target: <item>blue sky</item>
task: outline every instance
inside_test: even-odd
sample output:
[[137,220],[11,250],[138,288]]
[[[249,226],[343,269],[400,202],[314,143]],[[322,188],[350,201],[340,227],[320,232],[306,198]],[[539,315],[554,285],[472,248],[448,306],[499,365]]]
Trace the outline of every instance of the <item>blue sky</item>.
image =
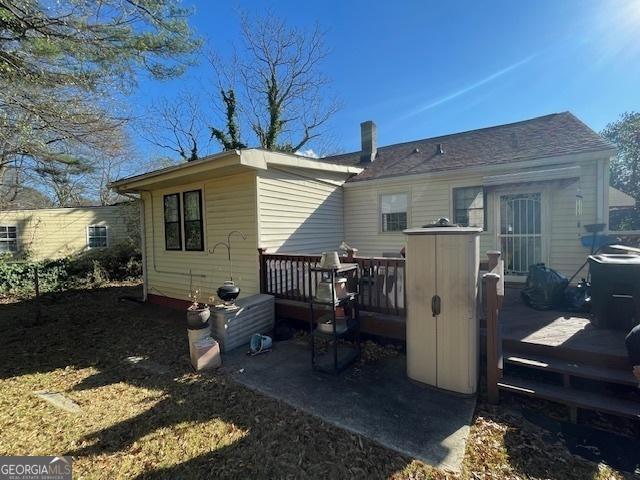
[[[310,29],[317,21],[326,32],[326,43],[332,52],[323,65],[323,70],[333,81],[327,92],[338,95],[344,107],[332,118],[327,133],[339,151],[359,150],[359,122],[370,119],[378,124],[378,143],[383,145],[515,121],[555,112],[570,110],[597,131],[625,111],[640,110],[640,0],[486,1],[328,1],[304,2],[298,1],[192,2],[185,0],[186,5],[194,5],[195,11],[191,23],[196,32],[207,39],[212,48],[224,53],[238,37],[237,7],[251,12],[263,12],[268,8],[294,26]],[[189,69],[182,78],[168,82],[141,80],[139,92],[130,98],[136,111],[143,115],[149,103],[161,97],[174,98],[182,91],[204,91],[212,77],[207,63]],[[153,156],[159,151],[141,140],[138,144],[143,156]]]

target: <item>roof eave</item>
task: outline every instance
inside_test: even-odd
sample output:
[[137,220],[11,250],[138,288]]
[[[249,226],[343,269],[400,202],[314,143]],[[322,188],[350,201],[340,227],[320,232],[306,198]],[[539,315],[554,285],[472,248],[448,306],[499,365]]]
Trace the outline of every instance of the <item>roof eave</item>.
[[363,168],[347,165],[341,165],[321,160],[317,160],[293,154],[282,152],[270,151],[262,149],[248,149],[241,152],[243,159],[243,163],[250,165],[259,165],[262,169],[266,169],[270,165],[331,172],[349,174],[357,174],[363,171]]
[[617,153],[617,148],[611,148],[560,155],[552,155],[531,157],[508,162],[489,164],[476,165],[468,167],[451,168],[435,170],[426,172],[399,174],[392,174],[384,175],[372,178],[363,178],[353,177],[344,184],[345,187],[353,187],[357,185],[380,183],[402,180],[408,180],[414,178],[425,178],[437,176],[443,176],[461,173],[476,173],[504,170],[505,167],[514,166],[521,168],[528,166],[547,165],[572,161],[577,162],[594,160],[604,158],[602,157],[610,158]]
[[120,193],[140,191],[155,184],[169,180],[174,176],[176,181],[187,176],[233,166],[244,167],[255,170],[266,170],[270,166],[277,166],[329,172],[342,174],[346,176],[362,172],[362,168],[335,164],[323,161],[310,159],[291,154],[260,149],[247,149],[222,152],[202,159],[115,181],[109,184],[108,187]]
[[241,165],[241,157],[239,151],[235,150],[227,151],[190,162],[172,166],[138,175],[118,180],[108,184],[108,188],[112,189],[118,192],[133,192],[138,191],[144,187],[149,186],[175,174],[189,175],[214,169],[218,169],[226,166]]

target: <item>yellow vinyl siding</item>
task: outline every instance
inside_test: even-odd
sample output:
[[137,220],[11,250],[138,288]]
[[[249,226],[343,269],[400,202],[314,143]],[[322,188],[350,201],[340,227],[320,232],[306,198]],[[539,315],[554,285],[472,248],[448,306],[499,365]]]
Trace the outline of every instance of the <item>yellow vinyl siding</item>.
[[[144,193],[146,236],[146,260],[148,293],[188,300],[190,287],[201,290],[201,301],[205,302],[229,276],[229,267],[226,248],[219,246],[213,255],[211,251],[216,243],[227,240],[228,232],[238,230],[246,235],[246,241],[236,234],[231,239],[234,282],[241,288],[241,296],[251,295],[259,292],[258,271],[256,213],[256,177],[254,172],[214,178],[200,183],[191,183]],[[202,189],[204,228],[204,251],[165,251],[163,199],[164,194],[177,193]],[[184,249],[184,232],[182,244]],[[181,209],[183,203],[181,195]]]
[[[576,196],[577,188],[576,183],[552,189],[551,206],[551,226],[550,241],[551,245],[549,263],[551,267],[570,277],[586,260],[591,250],[582,246],[581,237],[587,235],[583,225],[597,223],[596,162],[581,163],[581,189],[583,200],[581,224],[578,228],[576,214]],[[582,276],[586,276],[587,270],[582,270]]]
[[[405,180],[400,177],[391,182],[367,185],[368,181],[345,188],[345,210],[346,214],[345,229],[347,243],[359,249],[359,255],[378,256],[384,253],[399,253],[407,238],[400,232],[381,232],[380,225],[379,196],[383,194],[407,192],[409,201],[408,217],[407,221],[408,227],[420,227],[443,217],[452,218],[452,188],[468,186],[477,186],[482,184],[482,175],[471,176],[458,174],[457,176],[415,180]],[[481,249],[487,250],[493,248],[493,239],[491,233],[483,232],[480,236]],[[488,229],[492,229],[491,219],[488,217]]]
[[[380,233],[379,196],[384,193],[407,192],[409,196],[408,227],[420,227],[443,216],[452,219],[452,188],[482,185],[483,174],[457,172],[453,174],[420,179],[413,178],[405,179],[401,177],[383,182],[367,182],[355,183],[344,188],[345,214],[345,234],[347,243],[359,249],[359,254],[369,256],[380,255],[384,252],[399,252],[407,240],[401,232]],[[547,222],[548,236],[548,264],[567,276],[571,276],[585,261],[589,250],[581,246],[580,237],[585,234],[584,224],[596,223],[597,206],[596,171],[597,160],[576,163],[582,168],[580,182],[559,181],[540,183],[540,189],[548,188],[550,218],[543,218],[542,222]],[[494,205],[497,195],[490,189],[487,196],[487,231],[480,235],[481,256],[485,257],[486,251],[497,248]],[[576,194],[579,185],[583,199],[583,209],[580,228],[577,226],[576,209]],[[490,175],[518,171],[511,167],[505,167],[504,171],[492,171]]]
[[[4,211],[0,212],[0,225],[17,225],[18,251],[26,251],[30,253],[30,258],[35,260],[60,258],[79,253],[87,249],[87,226],[92,225],[107,225],[108,245],[111,246],[129,239],[129,233],[127,227],[126,209],[130,209],[130,205],[117,205],[113,206],[41,209]],[[138,220],[137,215],[133,221]]]
[[268,248],[268,252],[299,253],[317,253],[328,250],[336,250],[344,238],[343,223],[343,190],[340,185],[347,177],[343,174],[332,174],[322,171],[313,179],[312,172],[294,169],[279,169],[271,168],[258,174],[258,199],[260,234],[259,245]]

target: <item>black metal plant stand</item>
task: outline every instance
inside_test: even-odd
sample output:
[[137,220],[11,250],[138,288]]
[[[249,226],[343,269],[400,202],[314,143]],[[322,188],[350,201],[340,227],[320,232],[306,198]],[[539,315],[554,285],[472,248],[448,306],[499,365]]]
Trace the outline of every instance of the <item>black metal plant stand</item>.
[[[331,282],[331,298],[336,300],[332,302],[317,301],[313,295],[310,304],[310,327],[311,361],[313,369],[327,373],[338,374],[360,358],[361,353],[360,336],[360,322],[358,302],[359,289],[358,264],[345,264],[334,268],[311,267],[311,272],[320,272],[323,281]],[[330,312],[332,317],[332,332],[325,332],[316,327],[316,316],[321,316]],[[349,292],[342,298],[336,298],[335,284],[339,275],[347,278],[347,287],[355,290]],[[346,330],[337,331],[336,307],[343,307],[346,315]],[[316,353],[315,342],[315,337],[328,339],[330,347],[326,353]],[[339,341],[346,338],[352,340],[352,344]]]

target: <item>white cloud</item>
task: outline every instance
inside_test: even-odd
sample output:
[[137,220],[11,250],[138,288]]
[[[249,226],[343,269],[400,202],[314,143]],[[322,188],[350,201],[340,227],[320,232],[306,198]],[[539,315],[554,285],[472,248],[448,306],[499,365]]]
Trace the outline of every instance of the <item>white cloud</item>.
[[316,159],[321,157],[312,149],[308,149],[306,150],[299,150],[295,152],[297,156],[298,155]]

